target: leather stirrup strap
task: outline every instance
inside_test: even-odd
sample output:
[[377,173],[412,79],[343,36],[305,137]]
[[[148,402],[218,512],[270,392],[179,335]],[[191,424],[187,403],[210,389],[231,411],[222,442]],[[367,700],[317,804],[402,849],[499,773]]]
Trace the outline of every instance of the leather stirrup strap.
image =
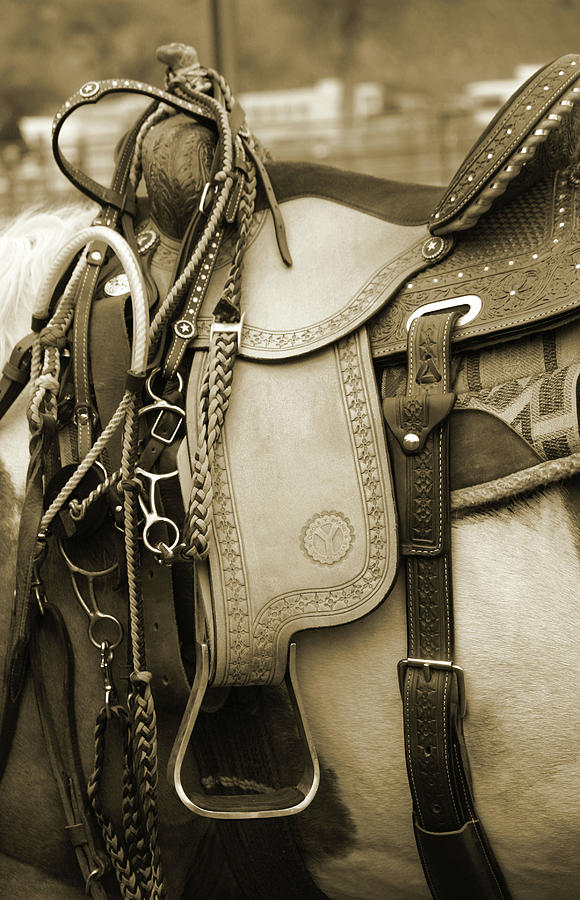
[[402,554],[406,557],[408,658],[398,663],[403,706],[406,762],[413,801],[413,822],[419,854],[432,895],[437,900],[504,900],[510,896],[474,808],[462,723],[465,710],[463,671],[453,663],[454,651],[451,564],[451,526],[449,504],[448,415],[456,398],[450,389],[450,335],[461,309],[420,317],[413,322],[408,336],[408,377],[406,397],[384,399],[383,408],[389,426],[398,497]]
[[[74,662],[72,646],[60,609],[47,602],[43,608],[43,614],[37,617],[36,626],[32,629],[30,647],[31,668],[38,710],[43,731],[48,758],[61,801],[66,823],[65,828],[77,860],[87,894],[95,900],[106,900],[107,893],[99,880],[106,872],[106,857],[97,847],[97,839],[91,828],[91,818],[87,815],[86,782],[81,767],[74,708]],[[62,677],[53,682],[54,689],[60,694],[59,707],[66,711],[65,727],[58,728],[53,718],[51,705],[48,694],[48,680],[43,669],[40,642],[41,631],[45,629],[50,618],[58,642],[59,652],[52,655],[61,661],[63,669]]]

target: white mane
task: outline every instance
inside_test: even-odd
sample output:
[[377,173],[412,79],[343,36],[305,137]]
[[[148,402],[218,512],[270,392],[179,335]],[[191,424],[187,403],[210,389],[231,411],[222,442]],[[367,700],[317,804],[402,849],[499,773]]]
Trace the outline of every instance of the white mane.
[[0,232],[0,368],[4,363],[14,344],[30,330],[30,318],[41,285],[56,251],[83,227],[89,224],[93,214],[87,205],[72,205],[57,210],[35,211],[26,212],[13,221]]

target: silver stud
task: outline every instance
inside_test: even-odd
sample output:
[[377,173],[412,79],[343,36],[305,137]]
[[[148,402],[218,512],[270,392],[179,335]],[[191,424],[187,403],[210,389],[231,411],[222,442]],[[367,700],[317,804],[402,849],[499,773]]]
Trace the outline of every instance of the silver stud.
[[420,443],[420,437],[416,433],[410,432],[403,437],[402,443],[405,449],[410,451],[417,449]]
[[506,133],[509,135],[513,134],[512,133],[512,128],[508,128]]
[[83,85],[80,89],[79,94],[84,98],[88,98],[93,96],[97,94],[99,90],[99,83],[95,81],[90,81]]
[[487,159],[489,159],[489,160],[493,158],[493,152],[488,152],[487,155]]
[[410,289],[414,288],[413,287],[413,283],[411,282],[407,284],[407,288]]
[[560,222],[558,227],[561,228],[565,227],[565,223],[564,222]]
[[558,244],[559,242],[558,238],[555,238],[553,241],[554,244]]
[[532,254],[532,258],[535,259],[539,258],[537,253],[533,253],[535,254]]
[[508,264],[509,266],[513,266],[514,264],[514,260],[509,260]]
[[487,265],[485,266],[484,267],[484,271],[489,271],[489,266]]
[[549,85],[545,85],[543,89],[544,91],[548,91],[549,89]]
[[529,111],[532,109],[532,106],[528,104],[526,107],[526,110]]
[[459,272],[457,277],[460,278],[462,278],[464,273],[463,272]]
[[516,291],[514,290],[510,290],[510,293],[509,291],[510,296],[514,296],[516,293]]
[[469,174],[467,177],[468,182],[472,182],[474,177],[472,174]]

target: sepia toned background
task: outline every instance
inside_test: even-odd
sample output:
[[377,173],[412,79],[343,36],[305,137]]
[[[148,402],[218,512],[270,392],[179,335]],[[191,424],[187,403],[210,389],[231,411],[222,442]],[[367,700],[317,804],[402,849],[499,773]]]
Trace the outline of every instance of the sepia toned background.
[[[249,124],[277,158],[308,159],[400,180],[445,183],[494,112],[522,81],[541,65],[566,52],[580,52],[580,0],[288,0],[32,0],[3,0],[0,39],[0,218],[12,216],[33,204],[64,202],[74,194],[53,163],[50,146],[50,122],[57,107],[85,81],[101,78],[128,77],[163,86],[163,70],[155,58],[156,46],[174,40],[195,45],[203,63],[221,68],[246,110]],[[131,98],[111,101],[80,111],[65,127],[62,144],[68,157],[100,180],[108,180],[115,141],[142,107]]]

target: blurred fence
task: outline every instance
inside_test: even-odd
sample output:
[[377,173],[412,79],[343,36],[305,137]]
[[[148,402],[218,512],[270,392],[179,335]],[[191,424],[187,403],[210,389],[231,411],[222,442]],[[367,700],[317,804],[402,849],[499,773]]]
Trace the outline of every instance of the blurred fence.
[[[316,161],[393,180],[446,184],[480,131],[471,114],[423,109],[404,114],[400,113],[347,122],[341,120],[280,126],[260,132],[259,136],[276,159]],[[12,218],[32,206],[58,205],[79,199],[79,194],[59,171],[54,163],[47,138],[41,135],[35,143],[30,142],[23,156],[3,153],[0,157],[0,219]],[[75,165],[103,184],[108,184],[111,178],[114,143],[108,133],[76,135],[75,140],[64,147],[67,158]]]

